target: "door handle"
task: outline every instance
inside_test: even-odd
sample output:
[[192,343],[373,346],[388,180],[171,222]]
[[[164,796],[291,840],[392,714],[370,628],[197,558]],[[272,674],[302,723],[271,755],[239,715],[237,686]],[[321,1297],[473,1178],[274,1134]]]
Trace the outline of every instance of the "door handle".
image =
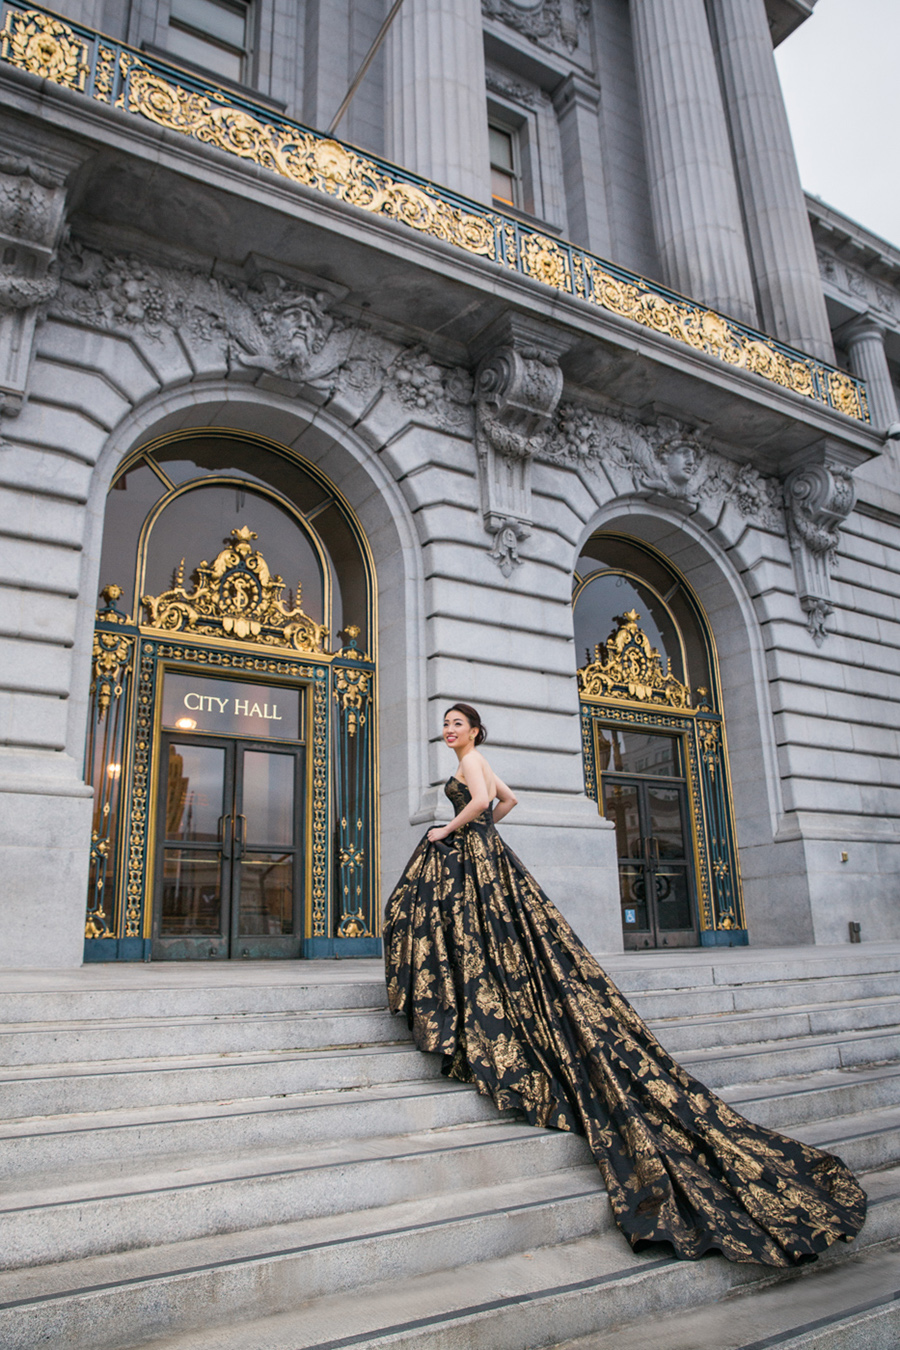
[[654,836],[647,836],[647,856],[648,862],[659,862],[660,856],[658,839]]
[[242,852],[246,845],[246,816],[240,813],[236,813],[235,818],[235,847],[237,856]]
[[223,857],[227,859],[231,857],[231,847],[232,819],[230,815],[221,815],[218,822],[220,843]]

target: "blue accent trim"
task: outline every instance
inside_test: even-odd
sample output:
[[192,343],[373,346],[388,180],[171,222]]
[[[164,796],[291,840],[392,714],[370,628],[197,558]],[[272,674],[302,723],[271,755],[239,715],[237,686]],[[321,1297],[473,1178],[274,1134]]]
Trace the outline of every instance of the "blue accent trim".
[[722,947],[749,946],[749,940],[748,931],[744,929],[735,929],[731,930],[703,930],[700,934],[700,947]]
[[150,962],[151,939],[130,938],[85,939],[83,961],[87,963],[126,961],[135,962]]
[[315,937],[303,939],[301,949],[302,959],[333,959],[381,957],[383,953],[382,939],[373,937],[357,938],[332,938]]

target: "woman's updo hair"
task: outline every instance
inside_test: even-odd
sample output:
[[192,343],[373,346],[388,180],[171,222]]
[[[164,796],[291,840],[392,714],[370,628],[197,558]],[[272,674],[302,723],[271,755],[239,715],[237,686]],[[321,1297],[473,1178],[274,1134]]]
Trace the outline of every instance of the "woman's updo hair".
[[476,729],[475,745],[479,746],[487,740],[487,729],[483,724],[477,709],[465,703],[456,703],[449,708],[445,716],[454,711],[461,713],[467,720],[472,728]]

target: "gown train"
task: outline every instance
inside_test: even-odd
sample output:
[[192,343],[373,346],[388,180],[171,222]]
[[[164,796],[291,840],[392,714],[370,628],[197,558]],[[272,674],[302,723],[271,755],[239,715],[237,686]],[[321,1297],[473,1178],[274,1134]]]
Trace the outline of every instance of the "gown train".
[[[747,1121],[679,1066],[663,1048],[495,830],[491,808],[436,846],[422,840],[388,903],[384,938],[389,1007],[405,1015],[420,1050],[445,1055],[444,1072],[492,1097],[498,1108],[519,1110],[531,1124],[584,1134],[602,1175],[616,1221],[636,1250],[648,1242],[669,1242],[680,1257],[695,1258],[714,1248],[732,1260],[784,1266],[810,1260],[836,1240],[851,1241],[864,1223],[867,1197],[854,1176],[839,1159]],[[454,776],[444,788],[457,812],[468,803],[468,788]]]

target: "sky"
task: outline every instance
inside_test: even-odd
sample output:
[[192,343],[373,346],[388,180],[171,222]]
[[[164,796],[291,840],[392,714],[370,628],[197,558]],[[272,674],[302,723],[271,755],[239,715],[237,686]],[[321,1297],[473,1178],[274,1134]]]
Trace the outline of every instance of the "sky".
[[900,248],[900,143],[897,114],[900,97],[900,0],[818,0],[811,17],[777,48],[776,56],[804,189]]

